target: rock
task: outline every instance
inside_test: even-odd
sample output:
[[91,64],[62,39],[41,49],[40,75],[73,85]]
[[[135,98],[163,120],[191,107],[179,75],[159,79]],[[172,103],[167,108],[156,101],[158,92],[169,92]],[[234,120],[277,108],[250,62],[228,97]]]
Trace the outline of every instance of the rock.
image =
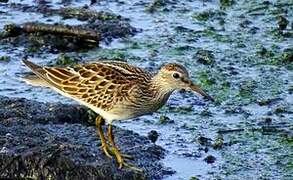
[[289,105],[284,103],[279,103],[281,104],[277,104],[272,110],[273,113],[276,114],[289,113],[290,111]]
[[232,5],[233,3],[234,5],[234,1],[232,0],[220,0],[221,7],[227,7]]
[[292,63],[293,63],[293,48],[288,48],[284,49],[281,55],[282,62],[287,64]]
[[205,65],[210,65],[214,63],[215,62],[215,58],[213,53],[212,51],[200,49],[201,50],[198,50],[194,56],[192,57],[198,61],[196,62],[198,62]]
[[277,22],[280,30],[285,30],[287,26],[289,23],[289,22],[285,17],[280,15],[280,16],[277,17]]
[[212,116],[212,112],[207,108],[204,108],[200,113],[201,116],[207,116],[205,117],[209,116]]
[[[25,47],[27,52],[42,52],[44,51],[52,53],[67,52],[74,52],[77,50],[89,50],[98,47],[100,40],[106,43],[108,43],[115,38],[127,37],[141,31],[141,30],[131,26],[128,19],[112,13],[101,11],[96,11],[85,8],[72,8],[68,7],[64,8],[54,9],[48,5],[36,6],[27,5],[18,3],[11,3],[8,8],[28,13],[39,13],[49,17],[61,16],[64,18],[73,18],[84,22],[78,25],[64,25],[64,28],[61,23],[60,25],[50,23],[37,23],[43,25],[37,32],[29,33],[23,33],[18,29],[22,29],[27,23],[14,25],[15,24],[8,24],[0,34],[0,43],[11,44],[14,46]],[[64,35],[64,30],[60,31],[60,26],[64,29],[73,29],[70,32],[87,35],[92,33],[80,33],[83,32],[91,32],[99,36],[98,40],[89,39],[78,36],[72,36]],[[46,26],[53,26],[50,30],[50,32],[42,32]],[[36,25],[30,30],[35,30]],[[7,30],[13,29],[13,32]]]
[[196,141],[201,145],[208,146],[212,145],[211,144],[212,139],[199,135],[201,136],[197,137]]
[[127,161],[138,167],[144,169],[143,173],[133,171],[127,168],[118,169],[114,160],[105,156],[99,147],[100,143],[95,127],[86,125],[87,111],[85,107],[77,105],[70,105],[47,103],[42,103],[21,98],[10,98],[1,96],[0,105],[0,178],[27,178],[46,179],[50,178],[55,179],[161,179],[165,174],[172,173],[172,171],[165,169],[159,161],[164,155],[164,149],[150,142],[147,137],[142,137],[132,131],[124,130],[114,126],[114,133],[116,141],[121,151],[130,155],[135,159]]
[[0,62],[9,62],[10,61],[10,57],[8,56],[0,56]]
[[273,118],[269,116],[263,116],[259,119],[261,120],[256,124],[262,126],[267,125],[271,125],[273,121]]
[[262,106],[273,105],[271,104],[276,104],[277,102],[283,100],[280,98],[273,98],[267,97],[269,98],[265,98],[257,99],[257,101],[258,105]]
[[204,162],[205,161],[209,164],[214,163],[216,159],[214,156],[210,155],[208,155],[208,156],[204,158]]
[[157,140],[159,135],[157,131],[153,130],[152,129],[150,132],[149,131],[147,135],[149,139],[152,143],[155,143]]
[[153,0],[153,2],[152,0],[148,6],[147,6],[145,10],[148,12],[153,13],[159,9],[166,6],[168,4],[172,2],[168,0]]
[[174,122],[174,120],[172,120],[167,116],[161,115],[158,121],[158,124],[173,124]]

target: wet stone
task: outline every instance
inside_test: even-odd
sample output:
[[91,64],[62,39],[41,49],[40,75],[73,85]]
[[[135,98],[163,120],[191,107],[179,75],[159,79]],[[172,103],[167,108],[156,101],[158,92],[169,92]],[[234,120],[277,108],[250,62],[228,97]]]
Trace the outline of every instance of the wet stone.
[[163,115],[161,115],[159,119],[158,124],[170,124],[174,123],[174,120],[172,120],[168,117]]
[[277,22],[280,30],[285,30],[287,26],[289,23],[289,22],[285,17],[280,15],[280,16],[277,17]]
[[272,124],[273,120],[273,118],[269,116],[265,116],[261,117],[259,122],[256,124],[261,125],[268,125]]
[[8,56],[0,56],[0,62],[9,62],[10,61],[10,57]]
[[216,158],[214,156],[210,155],[208,155],[208,156],[204,158],[204,162],[205,161],[209,164],[211,164],[215,162]]
[[149,139],[152,143],[155,143],[157,140],[159,135],[157,131],[153,130],[151,130],[147,135]]
[[138,179],[162,179],[163,175],[174,173],[168,169],[163,167],[159,160],[163,158],[165,154],[165,150],[159,146],[149,142],[148,137],[142,137],[132,131],[124,130],[117,127],[113,129],[116,141],[121,151],[135,158],[129,162],[144,170],[143,174],[126,168],[118,169],[114,160],[105,156],[99,147],[100,143],[95,127],[86,125],[87,110],[84,106],[46,103],[31,101],[21,98],[8,98],[1,95],[0,107],[0,177],[7,178],[28,178],[33,177],[37,179],[45,179],[49,178],[56,179]]
[[194,56],[192,57],[198,61],[196,62],[198,62],[205,65],[210,65],[214,63],[215,62],[215,58],[213,53],[212,51],[200,49],[201,50],[198,50]]
[[202,145],[206,146],[210,146],[211,144],[212,139],[204,137],[205,136],[198,136],[200,137],[196,137],[198,138],[196,139],[199,144]]
[[[40,13],[46,15],[47,17],[59,15],[65,18],[74,18],[85,22],[81,25],[68,25],[60,31],[56,29],[55,25],[50,29],[49,33],[40,31],[45,28],[43,26],[35,32],[25,32],[22,30],[26,23],[14,25],[9,24],[5,26],[3,32],[0,32],[0,43],[11,44],[15,46],[24,46],[27,52],[40,52],[44,51],[52,53],[65,52],[72,52],[78,50],[86,50],[98,47],[100,40],[104,42],[108,43],[115,38],[127,37],[141,31],[131,26],[128,20],[118,15],[102,11],[100,12],[93,11],[86,8],[68,8],[52,9],[48,6],[46,4],[41,6],[33,6],[15,3],[11,3],[9,7],[19,11],[34,13]],[[83,38],[80,35],[82,31],[88,31],[87,36],[92,32],[96,33],[98,38],[92,39]],[[63,34],[68,30],[66,28],[72,29],[75,30],[72,32],[79,32],[79,35],[69,36]],[[49,24],[38,23],[44,26],[53,26]],[[63,24],[56,24],[56,26],[60,26]],[[14,31],[9,31],[10,29]],[[33,29],[35,29],[34,25]]]
[[261,106],[271,105],[276,103],[282,99],[278,98],[264,98],[263,99],[259,99],[258,98],[257,103]]
[[220,0],[221,7],[227,7],[233,5],[234,1],[232,0]]

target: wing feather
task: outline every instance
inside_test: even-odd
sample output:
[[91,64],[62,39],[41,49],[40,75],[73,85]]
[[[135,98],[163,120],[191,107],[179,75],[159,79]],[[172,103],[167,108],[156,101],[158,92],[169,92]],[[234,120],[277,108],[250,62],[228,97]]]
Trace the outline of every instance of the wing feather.
[[73,98],[81,100],[104,110],[109,110],[117,103],[123,101],[127,97],[132,87],[136,84],[135,81],[145,80],[145,78],[151,78],[151,74],[147,73],[143,69],[131,66],[126,63],[114,61],[115,62],[107,61],[103,61],[81,65],[77,65],[72,68],[48,67],[42,67],[24,59],[24,63],[38,76],[49,84]]

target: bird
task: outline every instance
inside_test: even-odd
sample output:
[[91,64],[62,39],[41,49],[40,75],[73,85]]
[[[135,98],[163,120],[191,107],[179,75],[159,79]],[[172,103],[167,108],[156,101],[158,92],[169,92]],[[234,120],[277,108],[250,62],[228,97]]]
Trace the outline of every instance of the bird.
[[[112,122],[116,120],[125,120],[134,118],[155,112],[165,104],[172,93],[176,90],[190,90],[199,94],[208,100],[215,101],[212,97],[205,92],[202,88],[191,81],[187,69],[182,65],[178,63],[167,63],[162,65],[157,72],[153,73],[139,67],[134,66],[126,62],[115,60],[101,60],[75,65],[71,67],[58,67],[40,66],[24,58],[23,63],[37,76],[24,78],[27,83],[32,85],[49,87],[62,95],[70,98],[89,108],[98,114],[95,120],[97,131],[101,141],[101,147],[105,155],[110,158],[114,157],[119,168],[126,167],[134,167],[124,160],[131,157],[121,153],[114,140],[114,136],[112,132]],[[103,133],[102,125],[104,121],[108,124],[107,133]]]

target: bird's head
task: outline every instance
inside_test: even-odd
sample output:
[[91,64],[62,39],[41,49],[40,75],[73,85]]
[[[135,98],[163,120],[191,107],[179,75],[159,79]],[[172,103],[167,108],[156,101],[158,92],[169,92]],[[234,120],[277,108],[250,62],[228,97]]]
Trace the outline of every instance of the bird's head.
[[175,63],[169,63],[162,66],[155,77],[155,78],[157,82],[161,87],[162,88],[167,91],[181,90],[182,89],[187,90],[191,90],[201,95],[205,98],[214,101],[214,99],[205,92],[202,90],[200,86],[195,84],[190,80],[188,72],[185,67],[179,64]]

